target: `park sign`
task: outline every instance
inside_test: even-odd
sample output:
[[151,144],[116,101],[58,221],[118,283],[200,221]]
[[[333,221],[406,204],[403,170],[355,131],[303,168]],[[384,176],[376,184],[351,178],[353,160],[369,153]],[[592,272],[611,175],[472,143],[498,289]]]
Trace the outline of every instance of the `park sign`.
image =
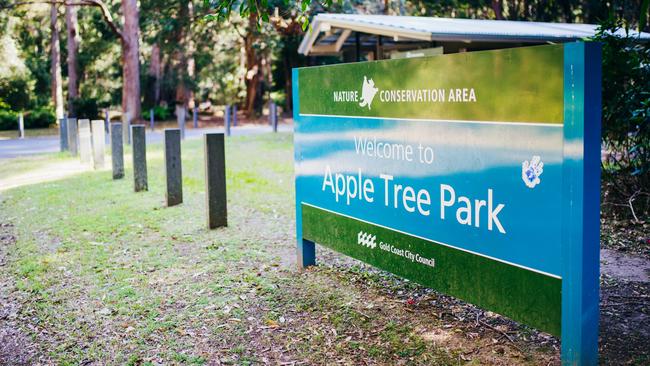
[[302,68],[293,70],[295,136],[296,210],[299,266],[315,264],[315,242],[396,274],[562,338],[563,364],[597,364],[599,261],[600,77],[600,45],[580,42],[567,44],[529,47],[425,57]]

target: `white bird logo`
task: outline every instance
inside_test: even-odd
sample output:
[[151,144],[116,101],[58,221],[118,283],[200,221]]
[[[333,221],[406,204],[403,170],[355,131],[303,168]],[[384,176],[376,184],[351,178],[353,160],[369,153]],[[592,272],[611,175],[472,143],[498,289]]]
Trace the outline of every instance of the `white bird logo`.
[[364,81],[362,87],[361,102],[358,104],[362,107],[368,106],[369,111],[371,108],[371,104],[378,90],[375,86],[373,79],[368,80],[364,74]]

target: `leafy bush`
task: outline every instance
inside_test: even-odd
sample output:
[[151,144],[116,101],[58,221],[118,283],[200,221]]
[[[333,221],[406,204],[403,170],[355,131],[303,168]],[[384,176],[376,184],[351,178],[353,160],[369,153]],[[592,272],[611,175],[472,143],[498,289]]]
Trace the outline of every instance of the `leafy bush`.
[[[23,113],[24,119],[24,126],[26,129],[35,128],[46,128],[55,123],[56,119],[54,112],[48,108],[41,108],[31,111],[27,111]],[[19,113],[9,110],[0,110],[0,130],[18,130],[18,123]]]
[[0,130],[18,130],[18,113],[10,110],[4,110],[0,109]]
[[623,218],[631,218],[637,221],[647,220],[650,212],[650,46],[631,36],[617,36],[613,33],[623,27],[619,21],[610,20],[600,24],[595,40],[601,42],[603,46],[602,60],[603,78],[602,82],[603,90],[602,132],[603,148],[608,152],[602,164],[603,190],[603,207],[606,213],[612,213]]
[[0,93],[3,103],[9,106],[10,109],[15,110],[21,110],[29,108],[31,103],[31,89],[30,82],[26,77],[18,75],[8,77],[0,78]]
[[93,98],[73,98],[72,101],[72,108],[74,111],[74,116],[70,117],[75,117],[79,119],[95,119],[100,118],[99,113],[99,109],[97,99]]
[[[154,112],[154,118],[156,121],[160,121],[167,120],[170,116],[171,114],[168,108],[161,106],[156,106],[153,108]],[[143,120],[149,120],[150,118],[150,112],[151,111],[147,110],[146,111],[142,111],[141,116]]]
[[55,113],[49,108],[40,108],[29,112],[25,113],[24,118],[25,128],[46,128],[55,123],[56,119]]

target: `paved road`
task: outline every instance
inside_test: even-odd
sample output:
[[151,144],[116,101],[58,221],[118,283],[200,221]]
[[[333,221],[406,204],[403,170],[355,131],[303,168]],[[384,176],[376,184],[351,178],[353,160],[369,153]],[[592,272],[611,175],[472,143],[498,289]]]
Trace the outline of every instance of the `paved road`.
[[[59,152],[59,135],[54,136],[50,136],[20,139],[14,139],[0,140],[0,159],[14,158],[16,157]],[[267,133],[271,133],[271,127],[267,125],[246,125],[231,128],[231,135],[235,136]],[[186,139],[197,139],[206,133],[215,133],[224,132],[224,128],[211,128],[193,129],[189,128],[185,130],[186,135]],[[152,143],[160,143],[163,139],[163,131],[156,130],[155,132],[147,131],[147,142]],[[282,132],[291,132],[294,125],[282,124],[277,127]]]

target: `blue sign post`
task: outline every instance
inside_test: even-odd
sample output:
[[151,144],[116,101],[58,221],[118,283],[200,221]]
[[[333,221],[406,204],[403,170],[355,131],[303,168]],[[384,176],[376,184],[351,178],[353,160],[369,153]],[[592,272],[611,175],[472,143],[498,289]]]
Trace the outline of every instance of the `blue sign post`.
[[598,350],[600,107],[600,46],[592,43],[575,43],[418,58],[294,69],[294,91],[297,244],[298,266],[315,265],[315,242],[476,305],[561,337],[563,365],[596,365]]

